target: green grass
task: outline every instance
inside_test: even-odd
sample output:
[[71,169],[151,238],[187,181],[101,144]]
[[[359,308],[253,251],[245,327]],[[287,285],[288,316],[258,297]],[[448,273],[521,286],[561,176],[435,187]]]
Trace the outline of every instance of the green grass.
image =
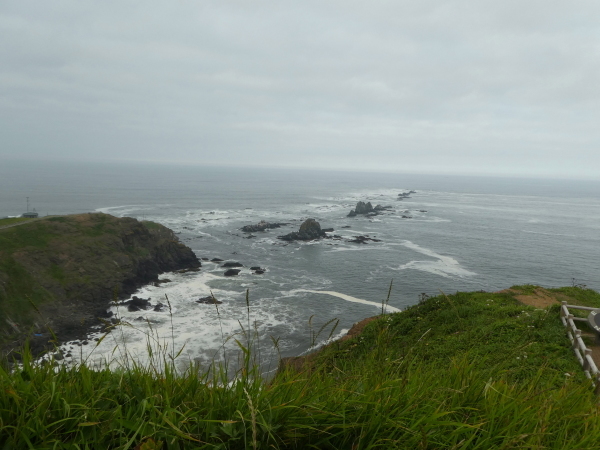
[[0,219],[0,227],[11,225],[22,222],[25,222],[32,219],[26,218],[18,217],[16,218],[8,218]]
[[571,304],[587,306],[596,307],[600,308],[600,293],[597,292],[591,289],[576,287],[564,287],[560,288],[548,289],[550,292],[564,295],[569,297],[569,303]]
[[159,229],[163,228],[163,226],[155,222],[151,221],[143,220],[145,221],[141,221],[146,227],[147,228],[151,230],[154,229]]
[[[263,381],[254,362],[251,336],[240,338],[240,353],[245,361],[233,383],[223,369],[198,371],[194,366],[184,373],[177,373],[169,356],[157,350],[149,367],[133,366],[117,371],[34,365],[27,356],[19,370],[0,369],[0,442],[7,448],[61,449],[66,448],[142,448],[271,449],[594,449],[600,447],[600,418],[597,399],[569,348],[556,308],[542,311],[519,304],[509,294],[459,293],[431,298],[401,313],[383,316],[366,327],[359,337],[329,346],[308,362],[306,371],[282,370],[271,381]],[[589,292],[568,291],[586,301]]]
[[[11,258],[0,259],[0,273],[6,274],[8,280],[0,291],[0,318],[9,317],[23,326],[23,331],[27,331],[27,327],[31,326],[36,318],[34,306],[31,304],[37,306],[54,298],[51,294],[35,282],[29,273],[21,265]],[[5,327],[4,322],[0,327]]]
[[47,227],[44,221],[36,221],[23,226],[18,226],[4,229],[0,229],[0,249],[8,253],[24,247],[34,247],[40,249],[45,248],[51,239],[57,235],[53,230]]

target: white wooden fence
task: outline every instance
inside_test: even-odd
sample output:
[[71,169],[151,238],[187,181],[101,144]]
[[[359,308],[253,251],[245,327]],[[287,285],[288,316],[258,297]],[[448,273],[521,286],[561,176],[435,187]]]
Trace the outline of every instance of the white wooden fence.
[[588,311],[592,311],[599,308],[595,308],[572,305],[568,305],[566,301],[563,301],[561,306],[560,317],[563,324],[567,329],[567,333],[568,337],[571,342],[574,353],[583,368],[585,375],[589,378],[593,380],[596,389],[596,393],[600,394],[600,372],[591,356],[592,350],[587,347],[581,337],[581,330],[576,327],[575,322],[579,321],[588,323],[586,318],[575,317],[568,309],[575,309]]

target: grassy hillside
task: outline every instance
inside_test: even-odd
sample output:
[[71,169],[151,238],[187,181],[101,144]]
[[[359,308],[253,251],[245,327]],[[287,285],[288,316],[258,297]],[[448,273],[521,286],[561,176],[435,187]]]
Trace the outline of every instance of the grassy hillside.
[[[0,371],[0,441],[10,448],[33,448],[240,449],[244,448],[317,449],[595,449],[600,447],[600,417],[597,397],[572,354],[555,304],[542,309],[522,304],[516,299],[541,294],[555,300],[568,299],[590,305],[600,305],[600,294],[582,287],[540,291],[538,287],[523,286],[501,293],[460,293],[427,299],[403,312],[381,316],[369,323],[359,336],[331,344],[317,354],[287,363],[269,383],[262,380],[252,364],[252,340],[240,336],[240,353],[247,363],[231,384],[223,371],[200,371],[192,367],[184,374],[136,366],[116,372],[32,365],[27,359],[19,371]],[[169,366],[169,356],[155,354],[155,363],[162,362]]]

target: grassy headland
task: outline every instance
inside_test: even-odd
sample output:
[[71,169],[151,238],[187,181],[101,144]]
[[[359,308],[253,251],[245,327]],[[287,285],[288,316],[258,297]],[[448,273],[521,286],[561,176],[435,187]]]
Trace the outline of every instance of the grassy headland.
[[2,325],[0,329],[0,349],[13,346],[33,331],[38,338],[31,341],[35,351],[51,338],[50,328],[61,339],[75,338],[105,314],[108,303],[116,296],[134,292],[139,286],[157,279],[158,273],[193,266],[197,267],[201,265],[191,250],[179,242],[171,230],[161,225],[148,222],[139,222],[132,218],[118,218],[105,214],[96,213],[64,216],[51,216],[0,229],[0,314]]
[[[186,374],[176,374],[167,355],[155,356],[168,364],[166,372],[138,366],[117,372],[91,370],[83,366],[71,368],[33,365],[28,357],[17,371],[0,370],[0,441],[8,448],[99,448],[174,449],[195,448],[218,449],[391,449],[595,449],[600,447],[600,419],[598,400],[571,351],[555,304],[542,309],[524,305],[516,298],[541,292],[535,286],[520,286],[502,293],[459,293],[428,298],[403,312],[378,317],[367,325],[359,336],[333,343],[316,354],[290,365],[285,363],[274,378],[265,383],[252,362],[252,341],[240,340],[240,351],[247,363],[231,384],[223,371],[204,372],[192,367]],[[585,288],[565,288],[557,290],[543,290],[544,295],[594,306],[600,304],[600,294]]]

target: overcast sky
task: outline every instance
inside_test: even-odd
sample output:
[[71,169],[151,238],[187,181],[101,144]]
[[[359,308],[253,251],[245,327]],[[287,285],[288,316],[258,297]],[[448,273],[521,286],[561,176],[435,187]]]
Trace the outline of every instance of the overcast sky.
[[413,172],[434,172],[600,178],[600,1],[511,0],[275,1],[160,1],[4,0],[0,1],[0,159],[28,158],[43,159],[167,161],[185,163],[285,166]]

